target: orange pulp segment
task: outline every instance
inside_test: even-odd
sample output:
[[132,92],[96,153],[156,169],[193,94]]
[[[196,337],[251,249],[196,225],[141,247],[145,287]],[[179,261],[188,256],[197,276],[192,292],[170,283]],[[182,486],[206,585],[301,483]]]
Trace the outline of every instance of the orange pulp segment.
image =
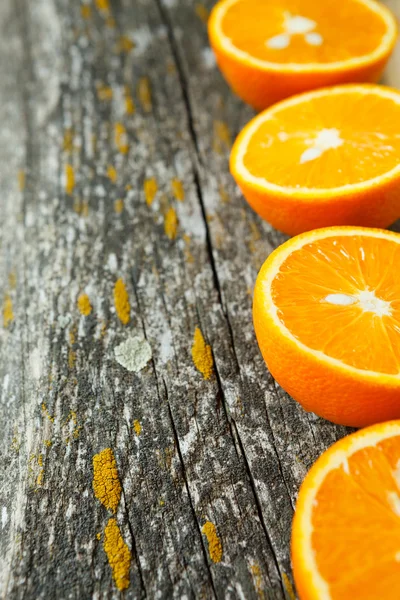
[[298,497],[292,533],[292,559],[295,579],[300,600],[374,600],[400,597],[400,421],[393,421],[365,429],[338,442],[320,457],[305,478]]
[[287,391],[307,409],[336,422],[347,425],[360,426],[389,419],[400,417],[400,281],[398,275],[400,260],[400,235],[391,232],[359,228],[333,227],[301,235],[278,248],[264,264],[257,278],[254,297],[254,324],[261,351],[272,374],[282,386]]

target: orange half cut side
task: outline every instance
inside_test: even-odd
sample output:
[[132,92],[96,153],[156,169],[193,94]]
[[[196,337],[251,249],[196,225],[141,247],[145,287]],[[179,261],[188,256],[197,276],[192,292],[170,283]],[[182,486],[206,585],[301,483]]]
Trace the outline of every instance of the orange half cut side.
[[213,9],[209,23],[209,37],[221,70],[236,93],[257,109],[262,109],[277,101],[300,92],[328,85],[351,82],[373,82],[377,81],[395,45],[397,33],[395,18],[385,6],[373,0],[347,0],[341,3],[339,11],[336,0],[326,0],[319,2],[312,0],[269,0],[265,3],[258,0],[222,0]]
[[400,421],[393,421],[365,429],[347,437],[336,443],[318,459],[304,480],[298,496],[292,532],[292,559],[294,576],[300,600],[381,600],[400,598]]
[[258,276],[255,288],[253,310],[255,330],[261,351],[271,373],[284,389],[308,410],[342,425],[361,426],[400,417],[400,280],[398,276],[400,261],[400,235],[386,231],[358,228],[335,227],[306,233],[282,245],[265,262]]

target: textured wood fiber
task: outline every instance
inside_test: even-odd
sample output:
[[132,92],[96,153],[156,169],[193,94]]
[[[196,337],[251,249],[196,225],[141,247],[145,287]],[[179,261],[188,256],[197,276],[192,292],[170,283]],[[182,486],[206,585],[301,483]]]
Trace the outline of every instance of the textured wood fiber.
[[[202,4],[187,0],[97,0],[82,4],[77,0],[2,0],[0,7],[0,181],[2,216],[0,227],[0,280],[2,284],[3,316],[0,331],[0,453],[0,591],[5,599],[167,598],[293,599],[289,546],[292,513],[298,487],[308,468],[322,451],[346,431],[302,411],[269,377],[256,345],[251,322],[251,295],[256,273],[268,254],[285,239],[249,211],[229,177],[227,160],[232,139],[252,113],[231,95],[219,74],[208,46],[205,21],[213,1]],[[104,533],[115,503],[118,528],[131,553],[130,584],[122,594],[117,590],[103,545]],[[93,456],[109,447],[114,452],[121,488],[114,500],[102,505],[93,490]],[[135,336],[146,338],[153,357],[138,373],[129,371],[116,360],[115,348]],[[196,370],[191,351],[197,327],[206,341],[196,366],[204,367],[208,344],[212,349],[213,374]],[[130,310],[115,302],[114,287],[121,278],[128,294]],[[392,85],[399,83],[397,54],[386,77]],[[209,543],[213,531],[219,543]]]

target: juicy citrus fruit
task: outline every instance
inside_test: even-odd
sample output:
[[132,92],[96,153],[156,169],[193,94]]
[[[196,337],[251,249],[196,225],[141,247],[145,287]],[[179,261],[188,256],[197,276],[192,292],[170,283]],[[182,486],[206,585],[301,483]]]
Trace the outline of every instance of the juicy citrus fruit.
[[387,600],[400,598],[400,421],[392,421],[362,430],[343,439],[335,444],[318,459],[306,477],[299,493],[292,530],[292,560],[295,580],[300,600]]
[[373,0],[345,0],[338,5],[337,0],[222,0],[213,9],[209,22],[209,35],[220,69],[233,90],[246,102],[260,110],[279,100],[301,92],[320,87],[342,83],[378,81],[396,42],[397,31],[395,19],[388,9]]
[[232,151],[230,164],[231,172],[249,203],[260,215],[278,229],[291,235],[317,228],[335,225],[357,225],[373,227],[386,227],[400,217],[400,91],[376,85],[362,84],[339,86],[307,93],[282,102],[260,114],[247,125],[236,140]]
[[271,373],[282,387],[307,410],[340,424],[359,427],[400,417],[400,235],[389,231],[346,227],[332,227],[303,234],[290,240],[274,251],[263,265],[256,281],[253,309],[255,331],[261,351]]

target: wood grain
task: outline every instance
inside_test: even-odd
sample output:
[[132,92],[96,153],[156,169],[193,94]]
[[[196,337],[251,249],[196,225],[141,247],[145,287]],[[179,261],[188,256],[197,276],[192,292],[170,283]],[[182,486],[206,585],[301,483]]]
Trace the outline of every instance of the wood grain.
[[[0,278],[4,314],[0,329],[1,435],[0,448],[0,591],[6,599],[29,598],[162,598],[293,599],[289,551],[291,519],[298,488],[308,468],[324,449],[346,432],[305,412],[272,381],[260,356],[251,324],[251,294],[257,271],[269,253],[285,239],[246,207],[227,171],[231,140],[253,113],[231,94],[218,72],[208,46],[205,21],[213,3],[182,0],[96,0],[92,3],[60,0],[3,0],[0,5],[0,180],[2,215],[0,226]],[[111,532],[123,540],[129,572],[113,580]],[[390,85],[399,84],[399,52],[385,76]],[[392,0],[392,7],[400,13],[399,0]]]

